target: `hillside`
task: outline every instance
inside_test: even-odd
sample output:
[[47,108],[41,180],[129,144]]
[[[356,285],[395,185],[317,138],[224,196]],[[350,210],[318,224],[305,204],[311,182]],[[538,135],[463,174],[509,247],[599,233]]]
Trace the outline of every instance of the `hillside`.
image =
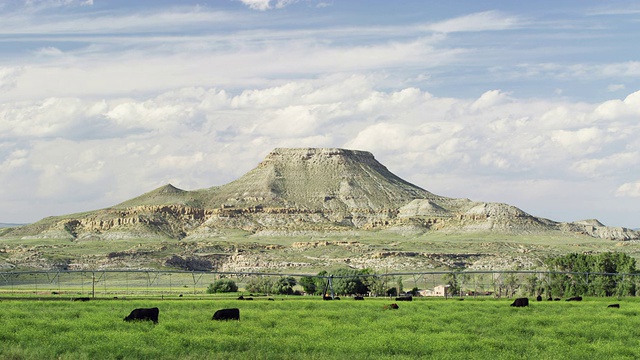
[[580,236],[593,239],[623,241],[640,239],[640,233],[631,229],[607,227],[595,220],[562,223],[533,216],[511,205],[450,198],[437,195],[405,181],[392,173],[368,152],[340,149],[299,148],[295,149],[275,149],[255,168],[236,180],[222,186],[190,191],[179,189],[169,184],[109,208],[77,214],[46,218],[33,224],[15,228],[2,229],[0,237],[27,240],[63,239],[69,241],[135,241],[141,239],[190,242],[216,241],[238,232],[253,237],[335,237],[374,232],[416,237],[438,234],[474,234],[487,233],[499,236],[543,236],[547,237]]

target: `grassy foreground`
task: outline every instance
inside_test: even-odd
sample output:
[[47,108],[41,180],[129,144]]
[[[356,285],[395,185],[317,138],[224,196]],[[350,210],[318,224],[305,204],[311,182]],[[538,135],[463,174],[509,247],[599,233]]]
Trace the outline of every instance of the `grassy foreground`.
[[[436,299],[421,299],[411,302],[399,302],[399,310],[384,310],[383,306],[392,302],[388,299],[325,301],[310,299],[265,301],[205,300],[100,300],[85,302],[0,300],[0,359],[339,359],[410,359],[423,358],[456,359],[470,358],[481,359],[635,359],[640,358],[640,302],[636,299],[602,299],[588,298],[581,302],[532,302],[529,308],[510,308],[510,300],[470,299],[463,301]],[[159,325],[145,322],[128,323],[121,320],[135,307],[160,307]],[[241,321],[215,322],[211,318],[216,309],[240,307]],[[606,308],[613,301],[621,304],[620,309]]]

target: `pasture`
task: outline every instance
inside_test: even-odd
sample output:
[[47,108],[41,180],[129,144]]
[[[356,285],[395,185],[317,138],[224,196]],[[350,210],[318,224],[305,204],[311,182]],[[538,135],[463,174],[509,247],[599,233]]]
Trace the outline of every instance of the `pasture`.
[[[278,298],[270,302],[264,298],[251,301],[241,301],[228,299],[132,300],[115,299],[80,302],[57,300],[0,300],[0,358],[5,359],[338,359],[406,359],[427,358],[450,359],[582,359],[587,358],[640,359],[640,301],[634,298],[616,299],[587,298],[581,302],[553,301],[531,302],[528,308],[509,307],[512,300],[478,299],[455,300],[433,299],[417,299],[412,302],[398,302],[399,310],[383,310],[384,305],[396,302],[389,299],[323,301],[318,298]],[[127,322],[122,320],[135,307],[156,307],[160,308],[159,325],[149,321]],[[210,320],[217,309],[240,308],[240,321],[216,321]],[[620,309],[606,308],[610,303],[620,303]]]

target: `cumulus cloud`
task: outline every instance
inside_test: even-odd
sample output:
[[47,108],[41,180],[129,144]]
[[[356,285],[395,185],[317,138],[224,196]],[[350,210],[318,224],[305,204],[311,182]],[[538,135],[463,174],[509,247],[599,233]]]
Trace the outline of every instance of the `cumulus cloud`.
[[[473,190],[464,179],[503,184],[504,194],[479,192],[506,200],[517,198],[521,183],[530,181],[533,193],[541,183],[530,179],[558,178],[587,180],[602,187],[602,193],[633,194],[633,185],[611,187],[611,178],[623,184],[634,184],[635,169],[640,165],[640,128],[636,121],[638,92],[623,99],[590,104],[563,101],[516,98],[498,90],[490,90],[474,98],[439,97],[418,88],[381,89],[375,76],[332,76],[325,78],[290,81],[281,85],[241,91],[220,88],[190,87],[168,91],[153,97],[92,100],[81,98],[49,98],[39,101],[3,103],[0,107],[0,137],[5,139],[0,177],[2,183],[12,183],[10,191],[19,193],[34,189],[33,195],[52,201],[85,201],[89,208],[105,207],[170,182],[187,190],[228,183],[252,168],[274,147],[343,147],[370,151],[398,175],[441,195],[473,197]],[[5,189],[0,198],[9,199],[12,195]],[[565,191],[576,191],[567,180]],[[18,185],[14,179],[25,179]]]
[[635,181],[637,182],[631,182],[622,184],[616,191],[616,196],[623,197],[640,197],[640,181]]

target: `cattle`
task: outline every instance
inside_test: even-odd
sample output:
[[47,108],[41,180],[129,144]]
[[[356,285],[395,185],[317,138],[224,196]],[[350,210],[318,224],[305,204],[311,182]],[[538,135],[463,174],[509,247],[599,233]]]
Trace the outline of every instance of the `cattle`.
[[364,300],[364,297],[360,296],[354,296],[354,300]]
[[537,301],[542,301],[542,296],[540,295],[539,294],[536,298]]
[[528,298],[518,298],[514,300],[514,302],[509,306],[518,307],[525,307],[529,305],[529,301]]
[[413,299],[411,295],[407,296],[397,297],[396,296],[395,301],[412,301],[412,299]]
[[275,299],[273,298],[268,298],[268,301],[275,301]]
[[212,320],[240,320],[240,312],[238,308],[231,308],[229,309],[223,309],[217,310],[214,314],[212,318]]
[[143,320],[150,320],[157,324],[158,322],[159,309],[156,307],[152,308],[138,308],[133,310],[128,316],[123,319],[124,321]]
[[73,298],[72,301],[81,301],[83,302],[90,301],[90,298],[88,297],[76,297],[78,298]]
[[236,299],[239,300],[244,300],[244,297],[245,296],[241,295]]
[[333,297],[329,296],[323,296],[323,300],[333,300]]
[[611,304],[606,307],[608,308],[620,308],[620,304]]
[[567,301],[582,301],[582,297],[580,296],[574,296],[576,297],[572,297],[566,300]]
[[384,310],[391,309],[399,309],[399,306],[397,304],[393,303],[394,304],[384,305],[383,308]]
[[555,298],[552,300],[556,301],[560,301],[562,299],[560,298]]

